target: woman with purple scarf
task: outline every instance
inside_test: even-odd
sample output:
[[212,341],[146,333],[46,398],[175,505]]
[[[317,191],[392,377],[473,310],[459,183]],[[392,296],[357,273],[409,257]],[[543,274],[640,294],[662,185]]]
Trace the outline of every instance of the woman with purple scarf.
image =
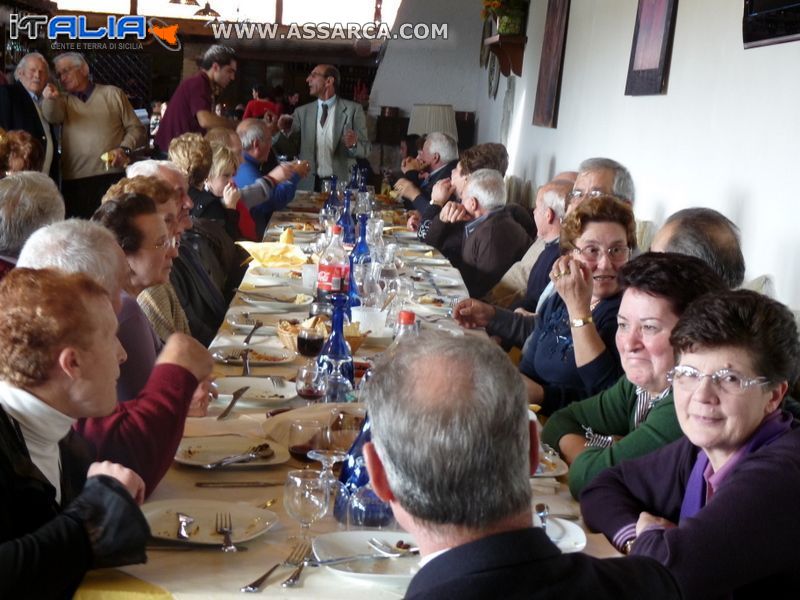
[[754,292],[740,290],[703,296],[692,304],[677,323],[670,337],[677,363],[670,373],[678,421],[686,437],[641,458],[627,461],[598,475],[581,495],[581,506],[586,525],[604,533],[620,551],[655,558],[670,569],[688,599],[736,598],[796,598],[800,592],[800,572],[796,558],[800,529],[800,519],[794,509],[800,496],[800,426],[781,405],[800,362],[800,344],[793,315],[784,305]]

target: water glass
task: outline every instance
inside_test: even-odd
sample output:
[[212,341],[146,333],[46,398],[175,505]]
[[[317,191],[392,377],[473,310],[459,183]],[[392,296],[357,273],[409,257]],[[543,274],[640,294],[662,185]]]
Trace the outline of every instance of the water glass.
[[303,539],[307,539],[311,523],[323,518],[328,510],[330,497],[329,492],[329,487],[321,472],[316,470],[305,469],[289,471],[284,487],[284,508],[287,514],[300,523]]

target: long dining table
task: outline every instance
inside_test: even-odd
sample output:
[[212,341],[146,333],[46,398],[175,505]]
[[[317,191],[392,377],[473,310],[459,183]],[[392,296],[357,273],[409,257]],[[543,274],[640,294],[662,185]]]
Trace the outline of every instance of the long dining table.
[[[287,515],[283,505],[283,486],[288,470],[319,466],[289,457],[285,447],[288,424],[293,417],[320,416],[332,405],[307,405],[299,398],[274,399],[265,406],[255,402],[239,402],[226,420],[217,419],[231,395],[221,393],[219,399],[211,403],[207,417],[187,419],[182,443],[172,467],[142,507],[146,515],[165,509],[189,512],[201,500],[229,512],[258,510],[260,514],[274,514],[266,532],[241,544],[245,550],[223,553],[220,544],[201,547],[191,545],[148,548],[148,563],[89,573],[76,597],[84,600],[96,598],[242,598],[240,588],[260,576],[269,566],[285,560],[300,533],[299,524]],[[356,599],[402,598],[408,581],[387,581],[379,577],[357,577],[326,567],[306,567],[297,586],[285,588],[280,585],[293,569],[282,566],[268,580],[261,593],[275,598]],[[255,445],[268,439],[282,457],[275,465],[209,470],[195,466],[190,458],[192,447],[222,436],[242,436],[245,445]],[[434,249],[420,249],[418,241],[398,230],[388,228],[389,241],[398,243],[398,259],[425,264],[426,274],[434,273],[444,281],[457,280],[457,285],[440,290],[448,297],[465,297],[466,292],[459,274]],[[577,502],[571,499],[563,476],[530,478],[535,502],[547,503],[552,514],[567,518],[583,527]],[[274,214],[264,239],[274,239],[286,224],[308,223],[308,229],[315,228],[319,206],[314,196],[300,193],[287,210]],[[461,329],[442,311],[412,303],[411,310],[417,310],[422,327],[445,329],[456,335],[474,335]],[[276,375],[290,381],[305,358],[292,355],[284,362],[251,367],[251,375],[261,379]],[[209,348],[213,351],[243,342],[245,331],[233,328],[226,320]],[[599,558],[619,555],[602,535],[586,533],[585,553]],[[264,324],[269,330],[281,319],[305,319],[308,314],[308,306],[289,307],[264,316]],[[355,354],[355,360],[368,360],[384,350],[391,339],[368,337]],[[311,525],[311,537],[346,529],[330,514]],[[241,365],[218,362],[214,370],[219,386],[225,389],[225,380],[242,375]],[[267,276],[287,277],[287,284],[298,286],[297,268],[267,268]],[[283,348],[275,333],[260,336],[257,332],[250,344],[265,348]],[[252,264],[240,288],[255,287],[266,271]],[[264,487],[197,487],[198,481],[221,485],[243,481],[260,481]],[[238,294],[231,303],[230,314],[243,311],[243,294]],[[171,537],[176,531],[151,526],[155,536]],[[306,243],[313,233],[295,237],[298,244]],[[271,409],[284,407],[293,410],[272,416]],[[383,214],[387,221],[397,209],[387,208]],[[199,525],[213,528],[213,521]],[[265,289],[279,290],[280,286]]]

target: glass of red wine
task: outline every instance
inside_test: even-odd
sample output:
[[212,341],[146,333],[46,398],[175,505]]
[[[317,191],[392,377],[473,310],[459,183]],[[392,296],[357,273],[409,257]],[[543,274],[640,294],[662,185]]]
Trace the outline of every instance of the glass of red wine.
[[325,339],[321,332],[313,328],[302,328],[298,331],[297,344],[298,353],[307,358],[307,363],[299,368],[296,375],[296,389],[299,396],[311,404],[321,401],[325,395],[327,387],[327,378],[324,371],[319,368],[315,359],[322,349]]
[[289,453],[296,459],[305,462],[310,462],[308,456],[308,452],[323,445],[325,440],[327,427],[322,421],[310,419],[299,419],[291,422],[289,433]]

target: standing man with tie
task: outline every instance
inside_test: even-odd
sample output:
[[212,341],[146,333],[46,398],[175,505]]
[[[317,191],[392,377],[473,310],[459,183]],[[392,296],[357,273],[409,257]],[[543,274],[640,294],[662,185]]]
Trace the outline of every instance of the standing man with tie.
[[300,131],[300,159],[308,161],[311,167],[310,175],[301,180],[298,189],[307,190],[321,190],[321,182],[335,174],[340,180],[347,178],[350,169],[358,158],[366,158],[371,146],[367,138],[366,121],[363,109],[358,103],[340,98],[337,94],[341,75],[337,68],[331,65],[322,64],[316,66],[306,79],[310,93],[318,100],[298,107],[292,116],[284,115],[279,119],[278,127],[282,129],[281,123],[293,118],[290,132]]
[[59,149],[55,128],[46,121],[41,110],[42,92],[48,83],[49,71],[47,61],[39,52],[33,52],[23,56],[16,68],[15,73],[16,83],[0,87],[0,127],[9,130],[24,130],[31,134],[41,145],[45,157],[42,172],[49,174],[56,184],[59,184]]

